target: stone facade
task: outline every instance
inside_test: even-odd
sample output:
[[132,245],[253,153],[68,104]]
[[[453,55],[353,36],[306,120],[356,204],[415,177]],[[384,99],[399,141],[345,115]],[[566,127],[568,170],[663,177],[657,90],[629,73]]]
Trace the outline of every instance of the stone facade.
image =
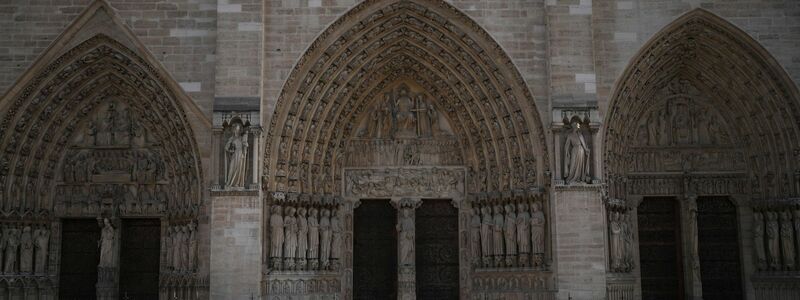
[[[800,296],[800,125],[800,3],[795,1],[635,0],[187,0],[177,1],[67,0],[9,1],[0,4],[0,261],[0,299],[80,298],[79,285],[98,298],[225,299],[363,299],[361,287],[359,208],[365,201],[389,200],[395,232],[396,258],[392,295],[402,299],[634,299],[652,297],[778,299]],[[153,266],[148,285],[132,286],[130,253]],[[86,263],[97,280],[80,285],[70,264]],[[70,240],[78,229],[100,246],[82,249]],[[424,221],[439,217],[454,222],[434,231]],[[428,238],[448,229],[453,237],[437,242]],[[152,240],[127,234],[150,229]],[[657,258],[673,257],[668,272]],[[437,273],[421,262],[441,262]],[[433,206],[440,199],[451,204]]]

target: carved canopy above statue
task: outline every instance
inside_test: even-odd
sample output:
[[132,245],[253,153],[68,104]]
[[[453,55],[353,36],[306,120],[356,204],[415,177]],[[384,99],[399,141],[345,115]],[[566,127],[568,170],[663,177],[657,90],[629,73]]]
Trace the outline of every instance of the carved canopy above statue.
[[[369,0],[361,3],[332,24],[311,46],[295,67],[281,93],[268,132],[263,187],[268,190],[326,194],[340,194],[340,184],[328,185],[324,181],[341,182],[342,168],[349,164],[344,159],[348,141],[363,138],[423,139],[440,135],[452,130],[452,145],[463,158],[454,161],[434,162],[443,165],[462,163],[471,169],[470,177],[482,179],[469,186],[474,191],[496,191],[544,185],[549,164],[542,125],[529,90],[509,58],[484,30],[462,13],[443,1],[417,0]],[[395,89],[398,82],[407,82],[420,88],[416,91]],[[434,110],[441,118],[422,117],[423,109],[426,114]],[[429,129],[437,119],[443,132]],[[376,125],[364,127],[363,120],[373,121]]]

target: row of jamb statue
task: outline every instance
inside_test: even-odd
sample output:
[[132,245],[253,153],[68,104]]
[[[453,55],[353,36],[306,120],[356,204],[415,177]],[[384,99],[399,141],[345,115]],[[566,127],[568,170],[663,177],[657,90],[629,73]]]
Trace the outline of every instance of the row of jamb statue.
[[543,267],[545,248],[545,229],[546,219],[540,201],[529,201],[523,200],[518,202],[508,201],[504,203],[491,203],[473,204],[473,211],[470,222],[471,249],[473,266],[479,268],[538,267]]
[[270,255],[270,269],[287,271],[322,270],[338,270],[340,262],[342,247],[342,225],[339,215],[339,207],[297,206],[288,206],[274,205],[270,219],[270,238],[271,242]]
[[47,272],[47,265],[50,231],[46,226],[40,225],[24,225],[8,224],[2,226],[0,241],[0,259],[2,259],[3,275],[28,275],[32,274],[43,275]]

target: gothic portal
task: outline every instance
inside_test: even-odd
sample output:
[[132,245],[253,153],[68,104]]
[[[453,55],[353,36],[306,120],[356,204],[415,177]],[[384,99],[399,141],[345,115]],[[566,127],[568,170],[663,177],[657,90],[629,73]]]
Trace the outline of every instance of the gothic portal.
[[0,299],[537,299],[800,299],[800,48],[800,3],[791,0],[755,1],[607,0],[585,1],[515,0],[88,0],[8,1],[0,8]]

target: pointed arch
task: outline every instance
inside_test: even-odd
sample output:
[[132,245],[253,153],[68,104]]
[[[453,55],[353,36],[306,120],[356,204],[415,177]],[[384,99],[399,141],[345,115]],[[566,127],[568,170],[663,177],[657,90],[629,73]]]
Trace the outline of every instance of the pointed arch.
[[330,25],[311,45],[295,66],[287,80],[278,99],[267,135],[263,186],[266,190],[326,194],[337,194],[338,184],[331,190],[315,188],[326,185],[320,181],[340,179],[339,161],[342,156],[344,142],[355,134],[359,120],[383,90],[399,80],[410,80],[423,87],[436,99],[434,104],[451,123],[471,171],[473,193],[527,188],[547,185],[549,161],[542,123],[530,92],[510,59],[488,33],[467,16],[446,2],[438,0],[371,0],[362,2]]
[[628,175],[635,169],[636,159],[632,157],[632,149],[636,144],[636,134],[644,119],[658,103],[674,98],[688,98],[713,112],[708,115],[719,119],[718,125],[731,136],[731,148],[741,152],[743,168],[740,183],[741,194],[749,194],[759,198],[773,198],[798,196],[798,178],[797,174],[800,130],[800,95],[795,84],[772,56],[755,40],[729,22],[703,9],[695,9],[678,18],[655,35],[635,56],[616,83],[605,121],[604,140],[604,174],[609,183],[609,197],[624,199],[632,183],[628,182]]
[[[183,92],[176,83],[122,22],[105,1],[99,0],[92,3],[50,46],[0,100],[0,167],[0,204],[5,217],[52,216],[56,200],[66,197],[57,186],[67,183],[62,173],[65,162],[70,153],[94,151],[76,143],[89,130],[93,121],[90,117],[121,103],[135,122],[127,121],[126,135],[133,135],[134,125],[147,134],[144,150],[137,150],[130,141],[125,146],[111,145],[93,145],[89,148],[110,152],[117,151],[121,159],[138,160],[145,155],[148,162],[160,165],[151,167],[163,170],[163,179],[148,179],[148,184],[154,185],[151,198],[168,198],[165,208],[155,209],[167,215],[179,217],[197,215],[200,204],[202,170],[198,146],[195,137],[195,128],[210,128],[208,120]],[[128,193],[123,189],[108,189],[104,192],[118,196]],[[86,176],[96,175],[90,170]]]

